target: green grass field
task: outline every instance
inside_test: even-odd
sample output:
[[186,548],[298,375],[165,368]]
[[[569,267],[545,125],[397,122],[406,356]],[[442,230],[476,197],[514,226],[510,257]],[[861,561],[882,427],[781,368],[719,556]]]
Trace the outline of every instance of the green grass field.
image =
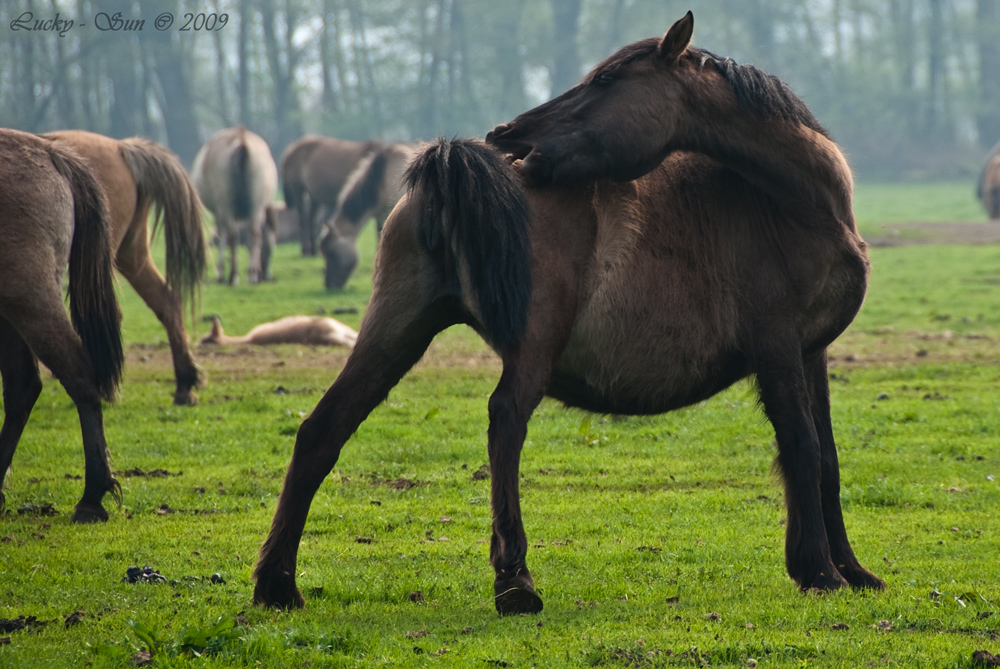
[[[0,619],[36,618],[24,630],[0,632],[0,667],[130,667],[140,651],[152,651],[152,667],[678,667],[971,667],[976,649],[1000,654],[1000,589],[995,565],[1000,551],[1000,311],[1000,247],[916,246],[872,249],[873,271],[869,298],[858,320],[831,349],[834,426],[840,449],[845,517],[858,558],[890,585],[886,593],[801,594],[783,566],[784,496],[773,470],[773,434],[746,382],[695,406],[652,419],[593,416],[545,400],[531,422],[522,460],[522,503],[530,547],[528,560],[546,607],[540,615],[498,618],[493,607],[489,544],[489,482],[473,476],[486,461],[487,399],[500,376],[497,360],[467,328],[453,328],[438,337],[428,354],[360,428],[315,499],[299,552],[298,583],[308,601],[305,611],[278,612],[251,607],[253,563],[269,524],[298,426],[342,368],[345,352],[297,347],[201,349],[195,352],[210,378],[195,408],[171,406],[173,384],[165,333],[127,285],[121,285],[128,363],[120,400],[104,412],[107,434],[125,503],[103,526],[70,526],[68,517],[82,490],[83,463],[76,409],[49,375],[8,475],[7,510],[0,518]],[[301,258],[294,244],[279,248],[274,283],[258,286],[203,286],[200,311],[220,314],[230,334],[285,315],[358,308],[341,319],[356,328],[370,292],[372,234],[365,232],[364,266],[343,294],[323,291],[320,260]],[[896,186],[858,190],[858,220],[874,224],[903,196],[914,212],[933,210],[914,199],[959,198],[957,186],[911,190]],[[167,583],[122,583],[129,565],[151,566]],[[975,219],[977,213],[956,207],[936,213],[943,220]],[[18,512],[52,503],[56,515]],[[200,320],[192,328],[195,339],[209,328]]]

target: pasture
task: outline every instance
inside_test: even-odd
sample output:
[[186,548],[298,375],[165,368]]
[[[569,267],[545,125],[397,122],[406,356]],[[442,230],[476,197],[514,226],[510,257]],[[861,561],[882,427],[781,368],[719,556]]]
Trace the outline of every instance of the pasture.
[[[314,501],[299,554],[298,581],[308,608],[289,613],[253,608],[250,574],[273,513],[298,426],[342,368],[346,351],[291,346],[194,350],[209,379],[196,407],[172,406],[172,368],[164,331],[126,283],[120,282],[127,359],[121,399],[105,409],[106,433],[125,501],[105,525],[70,526],[70,511],[82,488],[79,426],[73,404],[49,374],[15,456],[0,528],[0,617],[27,629],[0,633],[0,667],[129,667],[151,651],[153,667],[325,667],[329,666],[614,667],[730,666],[745,667],[971,666],[974,650],[1000,653],[1000,590],[995,567],[1000,548],[1000,309],[1000,247],[955,245],[872,248],[873,272],[867,303],[850,330],[831,347],[831,389],[847,526],[860,561],[889,584],[886,593],[801,594],[784,570],[784,496],[772,469],[773,431],[758,409],[750,384],[742,383],[697,406],[650,419],[591,416],[545,399],[531,422],[521,465],[529,564],[546,607],[538,616],[497,617],[491,590],[489,484],[479,472],[486,459],[487,399],[499,377],[499,363],[467,327],[449,329],[361,427]],[[258,323],[289,315],[358,309],[335,317],[356,328],[370,292],[373,232],[364,231],[361,266],[342,294],[322,289],[322,258],[302,258],[297,243],[278,248],[274,284],[202,287],[200,312],[221,314],[227,333],[242,334]],[[880,220],[977,219],[971,185],[861,188],[856,209],[864,234],[877,235]],[[166,582],[122,583],[129,565],[152,567]],[[197,321],[188,330],[196,340],[210,325]]]

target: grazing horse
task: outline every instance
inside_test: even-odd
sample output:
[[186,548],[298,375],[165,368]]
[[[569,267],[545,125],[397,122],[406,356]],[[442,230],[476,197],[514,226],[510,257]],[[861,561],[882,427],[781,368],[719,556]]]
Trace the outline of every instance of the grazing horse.
[[[52,140],[13,130],[0,129],[0,372],[3,382],[4,421],[0,434],[0,490],[27,420],[42,388],[38,359],[57,377],[76,406],[80,420],[85,458],[84,494],[76,506],[72,521],[81,523],[107,520],[108,514],[100,502],[107,491],[120,503],[121,492],[109,466],[102,414],[101,398],[112,401],[120,380],[124,361],[120,325],[121,316],[115,293],[112,245],[107,206],[100,186],[80,157]],[[69,318],[62,301],[63,280],[68,265]],[[0,508],[5,504],[0,491]]]
[[[304,605],[295,583],[297,551],[312,498],[356,428],[419,359],[436,333],[455,323],[469,323],[501,357],[503,370],[489,404],[488,454],[490,463],[495,607],[502,614],[538,612],[543,607],[526,564],[527,543],[519,501],[519,460],[530,416],[545,393],[571,406],[602,413],[656,414],[702,401],[741,379],[755,375],[762,407],[774,427],[787,496],[786,567],[801,589],[884,588],[884,583],[860,565],[849,544],[839,500],[839,468],[830,414],[826,348],[854,319],[866,294],[869,261],[851,211],[852,178],[844,157],[804,106],[778,79],[689,47],[693,19],[688,14],[662,37],[626,47],[597,67],[552,110],[550,133],[572,125],[567,137],[543,146],[549,175],[562,175],[561,184],[524,189],[525,156],[549,136],[525,134],[512,166],[493,147],[469,141],[439,141],[414,160],[408,174],[409,189],[387,221],[376,262],[374,289],[356,344],[342,372],[300,428],[271,528],[256,565],[255,603],[281,607]],[[594,174],[578,180],[563,163],[574,160],[636,179],[619,183]],[[606,132],[620,138],[594,157],[577,140],[600,141]]]
[[212,331],[201,339],[200,345],[230,345],[249,344],[253,345],[298,344],[314,346],[340,346],[353,347],[358,334],[347,325],[328,317],[316,317],[300,315],[284,317],[276,321],[257,325],[244,336],[228,336],[223,332],[220,317],[212,315]]
[[341,190],[336,209],[331,220],[326,223],[320,237],[320,247],[325,259],[325,286],[327,290],[341,290],[354,269],[359,259],[357,239],[365,223],[374,215],[376,222],[376,230],[379,237],[386,218],[405,191],[404,176],[407,167],[417,151],[416,145],[404,143],[392,143],[370,154],[359,162]]
[[977,197],[981,201],[991,220],[1000,220],[1000,141],[989,152],[979,179],[977,191]]
[[[44,135],[70,146],[83,157],[93,175],[102,186],[107,197],[112,228],[112,245],[116,250],[115,265],[155,314],[166,330],[171,350],[176,380],[174,404],[191,406],[198,401],[193,389],[204,384],[204,375],[193,359],[184,325],[182,303],[185,299],[192,302],[205,269],[205,247],[201,216],[201,204],[195,188],[177,157],[160,144],[138,137],[118,141],[92,132],[68,130]],[[166,281],[157,268],[150,254],[150,240],[162,223],[166,244]],[[149,210],[154,204],[156,208],[152,232],[148,223]]]
[[331,138],[317,135],[306,135],[289,145],[281,155],[283,193],[288,210],[297,213],[300,225],[302,250],[303,255],[315,255],[320,231],[319,220],[319,208],[325,204],[331,209],[336,206],[339,194],[353,169],[364,157],[380,148],[381,144],[375,141],[354,141]]
[[[241,232],[248,234],[249,263],[248,280],[251,284],[270,278],[264,272],[262,266],[262,246],[264,242],[265,208],[274,198],[277,188],[277,169],[269,147],[261,137],[241,126],[219,130],[203,145],[194,159],[191,175],[205,206],[214,214],[218,249],[217,271],[219,283],[235,284],[238,280],[237,251]],[[229,251],[230,267],[228,278],[225,273],[225,250]]]

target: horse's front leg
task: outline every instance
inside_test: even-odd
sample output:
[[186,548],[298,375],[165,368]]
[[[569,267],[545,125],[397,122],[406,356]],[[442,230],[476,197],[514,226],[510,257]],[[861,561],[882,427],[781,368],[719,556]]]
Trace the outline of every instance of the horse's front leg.
[[525,354],[523,344],[517,351],[504,356],[504,369],[500,381],[489,402],[488,450],[491,474],[491,500],[493,516],[491,550],[491,561],[496,573],[494,588],[496,610],[502,615],[541,612],[543,604],[535,589],[532,577],[526,565],[527,542],[522,520],[519,498],[519,464],[521,450],[526,436],[528,420],[543,396],[549,380],[551,360]]
[[759,351],[755,363],[760,396],[765,412],[774,428],[778,448],[777,463],[784,479],[787,514],[785,557],[787,572],[803,590],[814,588],[822,590],[835,589],[849,585],[832,561],[820,496],[821,468],[821,449],[811,409],[798,338],[790,332],[779,334],[769,333],[758,340],[767,342],[765,351]]
[[862,566],[855,556],[848,539],[840,501],[840,487],[839,464],[830,415],[830,398],[826,356],[825,352],[805,361],[805,371],[814,423],[816,428],[820,446],[821,475],[820,488],[823,516],[832,559],[838,570],[850,585],[857,588],[885,589],[885,583]]

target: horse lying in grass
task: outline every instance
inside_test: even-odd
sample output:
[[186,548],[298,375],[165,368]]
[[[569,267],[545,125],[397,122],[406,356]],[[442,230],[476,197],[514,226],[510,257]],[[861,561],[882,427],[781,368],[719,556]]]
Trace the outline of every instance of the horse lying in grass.
[[376,233],[379,237],[386,218],[405,191],[404,176],[407,167],[418,151],[415,145],[404,143],[393,143],[385,146],[362,159],[348,178],[340,193],[333,216],[324,226],[320,236],[320,247],[325,260],[324,282],[327,290],[341,290],[356,267],[359,257],[357,239],[369,219],[374,216],[376,221]]
[[[201,203],[195,188],[176,156],[159,144],[142,138],[114,139],[90,132],[69,130],[49,133],[45,135],[71,147],[84,158],[91,173],[102,186],[108,199],[116,266],[165,327],[171,350],[176,380],[174,403],[178,405],[193,405],[198,401],[193,389],[204,384],[204,374],[194,361],[185,329],[182,307],[183,300],[192,302],[205,270],[206,257],[201,215]],[[166,245],[166,281],[157,268],[150,254],[150,241],[162,224]],[[151,206],[156,208],[152,231],[147,223]]]
[[[214,215],[216,227],[215,239],[218,249],[217,282],[233,285],[238,281],[237,249],[241,233],[247,234],[249,254],[248,280],[251,285],[270,278],[265,273],[262,265],[265,217],[265,208],[274,198],[277,188],[277,170],[269,146],[261,137],[241,126],[219,130],[202,146],[195,158],[192,168],[192,177],[204,204]],[[230,262],[228,276],[225,271],[225,259],[227,248]]]
[[[76,406],[80,420],[85,458],[84,494],[76,506],[71,521],[82,523],[107,520],[108,514],[100,502],[108,491],[120,503],[121,493],[109,467],[101,400],[112,401],[121,377],[124,360],[120,327],[121,316],[115,293],[110,227],[107,206],[100,186],[79,156],[52,140],[13,130],[0,129],[0,372],[3,382],[4,419],[0,434],[0,490],[31,411],[42,389],[38,359],[57,377]],[[69,318],[63,303],[63,278],[68,272]],[[5,501],[0,491],[0,509]]]
[[491,138],[515,164],[481,142],[439,140],[414,160],[408,174],[408,191],[387,220],[376,262],[374,290],[354,348],[342,372],[300,428],[271,528],[256,565],[255,603],[289,608],[305,604],[295,584],[296,558],[311,501],[351,434],[422,355],[437,332],[456,323],[470,324],[501,357],[504,370],[489,403],[488,443],[493,521],[491,551],[496,609],[502,614],[531,613],[543,608],[525,559],[528,546],[519,503],[519,459],[530,417],[544,394],[595,413],[654,414],[697,403],[748,376],[755,376],[762,406],[775,431],[787,502],[786,567],[801,589],[884,588],[884,583],[859,564],[848,541],[839,499],[839,467],[830,414],[826,348],[854,319],[865,296],[870,263],[851,209],[852,178],[844,157],[799,99],[775,78],[689,46],[694,21],[689,13],[660,38],[637,42],[600,63],[575,89],[495,130]]
[[334,319],[326,317],[313,317],[301,315],[285,317],[273,322],[257,325],[244,336],[227,336],[224,332],[218,315],[212,315],[212,330],[200,340],[200,345],[231,345],[250,344],[254,345],[297,344],[316,346],[340,346],[353,347],[357,338],[357,333],[348,326]]

